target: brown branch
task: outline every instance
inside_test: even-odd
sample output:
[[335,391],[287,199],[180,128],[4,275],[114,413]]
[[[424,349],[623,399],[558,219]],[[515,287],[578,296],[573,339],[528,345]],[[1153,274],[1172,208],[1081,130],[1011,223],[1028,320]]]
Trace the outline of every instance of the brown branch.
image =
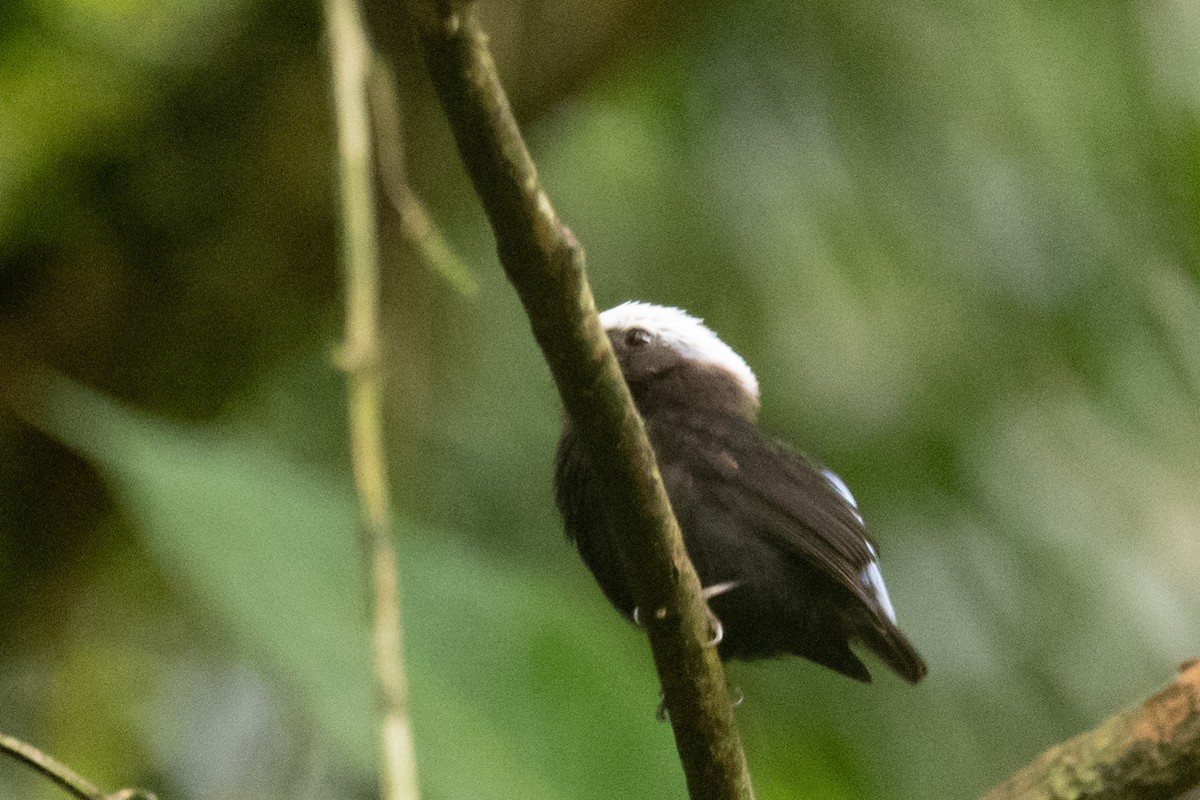
[[753,794],[717,651],[701,644],[708,636],[705,608],[644,429],[599,321],[585,272],[583,249],[557,216],[540,185],[534,165],[517,126],[471,4],[446,0],[408,0],[428,70],[449,119],[463,161],[493,227],[501,264],[525,307],[535,338],[544,353],[566,409],[607,491],[621,549],[638,607],[654,611],[647,615],[649,638],[692,798],[751,798]]
[[981,800],[1172,800],[1200,784],[1200,660],[1185,663],[1173,683],[1138,706],[1115,715],[1094,729],[1048,749],[1003,784],[986,793]]
[[81,800],[155,800],[154,795],[145,791],[127,788],[121,789],[111,793],[105,793],[89,781],[61,762],[30,744],[5,734],[0,734],[0,752],[32,768]]

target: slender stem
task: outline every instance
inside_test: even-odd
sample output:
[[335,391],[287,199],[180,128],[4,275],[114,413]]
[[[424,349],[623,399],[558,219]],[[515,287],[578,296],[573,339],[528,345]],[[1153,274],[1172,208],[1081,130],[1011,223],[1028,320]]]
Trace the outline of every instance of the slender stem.
[[32,768],[81,800],[154,800],[154,794],[140,790],[125,788],[107,794],[89,781],[61,762],[30,744],[0,732],[0,752]]
[[396,556],[389,523],[389,503],[382,423],[382,374],[379,362],[379,267],[370,125],[367,102],[367,80],[371,55],[356,0],[324,0],[330,35],[338,139],[346,318],[341,364],[346,373],[351,458],[359,502],[360,525],[372,582],[375,677],[382,717],[380,734],[381,756],[380,779],[382,800],[417,800],[419,793],[407,697],[407,682],[403,666],[401,617]]
[[65,765],[30,744],[4,734],[0,734],[0,751],[28,765],[66,790],[82,800],[104,800],[104,793],[97,787]]
[[404,143],[401,131],[399,94],[394,76],[385,62],[376,54],[372,60],[368,81],[368,87],[378,158],[378,173],[384,193],[397,213],[403,234],[421,260],[461,294],[470,297],[478,294],[479,284],[470,267],[459,257],[446,237],[440,231],[417,194],[410,187],[405,176]]
[[754,795],[716,649],[705,647],[708,623],[698,579],[689,560],[641,420],[598,319],[579,243],[557,216],[538,179],[536,169],[513,116],[472,3],[459,0],[408,0],[429,72],[448,117],[461,156],[491,223],[501,264],[523,304],[568,413],[606,491],[619,547],[638,607],[653,610],[647,629],[689,790],[693,800],[746,800]]

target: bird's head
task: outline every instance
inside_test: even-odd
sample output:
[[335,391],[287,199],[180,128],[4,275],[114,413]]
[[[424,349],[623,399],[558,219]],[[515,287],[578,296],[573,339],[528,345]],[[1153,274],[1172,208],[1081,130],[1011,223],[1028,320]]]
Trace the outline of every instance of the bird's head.
[[600,320],[610,339],[625,378],[644,416],[659,404],[698,406],[730,411],[752,417],[756,415],[759,404],[758,382],[753,372],[744,360],[699,319],[680,309],[641,302],[627,302],[600,313]]

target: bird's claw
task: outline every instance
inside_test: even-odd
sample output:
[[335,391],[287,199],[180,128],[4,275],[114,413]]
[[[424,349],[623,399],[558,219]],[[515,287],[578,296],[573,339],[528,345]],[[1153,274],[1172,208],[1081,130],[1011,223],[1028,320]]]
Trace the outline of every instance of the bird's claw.
[[724,631],[722,622],[707,605],[708,600],[732,590],[740,584],[736,581],[727,581],[702,588],[701,595],[706,603],[706,610],[712,635],[709,641],[705,642],[705,647],[711,648],[716,647],[723,641]]
[[716,647],[723,641],[724,635],[723,625],[720,620],[710,608],[706,607],[706,611],[712,635],[709,641],[705,642],[705,647],[710,648]]
[[[709,648],[716,647],[724,640],[724,630],[722,622],[707,605],[707,601],[714,597],[725,593],[735,588],[740,584],[736,581],[727,581],[702,588],[701,595],[706,604],[706,610],[712,636],[704,645]],[[635,606],[631,613],[631,618],[634,624],[642,628],[647,627],[647,621],[643,617],[640,606]],[[654,617],[661,620],[667,616],[666,608],[661,608],[655,611]]]
[[[635,606],[631,614],[631,618],[635,625],[642,628],[647,628],[647,621],[642,618],[641,610],[640,606]],[[654,611],[653,617],[657,620],[664,620],[667,616],[669,611],[664,607],[660,607]]]
[[727,581],[702,588],[701,593],[702,598],[707,601],[714,597],[721,595],[735,588],[739,585],[739,581]]

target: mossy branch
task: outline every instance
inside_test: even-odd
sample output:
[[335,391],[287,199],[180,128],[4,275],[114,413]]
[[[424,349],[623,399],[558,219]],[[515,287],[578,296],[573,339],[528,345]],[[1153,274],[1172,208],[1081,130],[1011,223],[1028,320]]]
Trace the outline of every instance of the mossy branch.
[[1175,800],[1200,784],[1200,659],[1183,665],[1174,682],[1138,706],[1117,714],[1096,728],[1048,749],[1007,781],[985,794],[981,800]]
[[709,634],[699,583],[687,555],[642,424],[601,326],[585,272],[583,249],[557,216],[542,187],[501,85],[488,46],[470,3],[410,0],[409,6],[430,75],[448,117],[463,160],[494,231],[501,264],[525,307],[536,341],[542,349],[566,409],[608,495],[622,553],[637,605],[654,611],[646,615],[650,642],[692,798],[751,798],[752,789],[716,649],[702,646]]

